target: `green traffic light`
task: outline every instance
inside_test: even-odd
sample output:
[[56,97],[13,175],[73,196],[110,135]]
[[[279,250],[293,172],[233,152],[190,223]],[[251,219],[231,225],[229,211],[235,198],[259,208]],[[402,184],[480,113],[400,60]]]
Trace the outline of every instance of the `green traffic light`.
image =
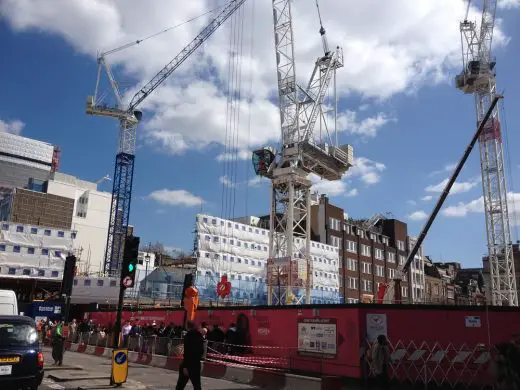
[[133,272],[134,268],[134,265],[133,264],[129,264],[128,267],[129,272]]

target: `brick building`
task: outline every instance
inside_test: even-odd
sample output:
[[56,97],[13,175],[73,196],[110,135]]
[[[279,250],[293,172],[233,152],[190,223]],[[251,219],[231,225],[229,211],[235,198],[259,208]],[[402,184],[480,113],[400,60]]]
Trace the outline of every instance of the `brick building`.
[[[340,248],[340,292],[344,298],[345,303],[353,303],[372,300],[376,295],[378,286],[382,282],[390,282],[394,277],[398,266],[404,264],[408,255],[409,239],[406,223],[392,218],[387,218],[381,215],[373,217],[369,220],[355,220],[348,218],[342,208],[330,204],[327,196],[321,196],[319,204],[312,206],[311,217],[312,239]],[[402,282],[402,296],[404,302],[415,302],[422,301],[421,297],[413,297],[409,292],[409,279]],[[424,290],[424,278],[420,278],[413,281],[416,287],[422,283],[421,291]],[[414,274],[410,272],[409,277]]]

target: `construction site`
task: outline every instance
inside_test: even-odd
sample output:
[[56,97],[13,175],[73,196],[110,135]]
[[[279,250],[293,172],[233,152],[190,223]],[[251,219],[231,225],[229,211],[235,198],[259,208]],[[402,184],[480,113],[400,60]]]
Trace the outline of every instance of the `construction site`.
[[[72,292],[73,313],[104,327],[113,324],[121,286],[125,285],[123,320],[182,324],[184,311],[180,307],[188,287],[196,289],[199,300],[197,321],[224,327],[236,323],[248,336],[251,358],[210,356],[216,360],[292,373],[305,372],[318,377],[373,379],[377,372],[369,353],[380,334],[389,338],[392,361],[390,377],[398,383],[474,388],[495,388],[497,378],[489,373],[503,343],[518,343],[520,268],[520,246],[513,241],[506,169],[508,154],[499,106],[504,97],[496,91],[497,66],[492,47],[498,0],[469,1],[460,22],[462,68],[452,84],[464,99],[475,99],[475,128],[464,129],[468,141],[462,145],[455,164],[421,230],[413,233],[407,224],[390,214],[377,213],[364,219],[352,219],[341,205],[333,203],[325,192],[315,192],[312,177],[326,183],[341,181],[356,165],[356,152],[363,144],[340,143],[338,116],[338,82],[346,65],[343,50],[337,43],[317,0],[313,0],[321,49],[310,64],[296,58],[295,1],[272,0],[274,54],[279,122],[279,143],[247,152],[256,178],[271,183],[264,215],[237,215],[236,198],[241,81],[241,46],[247,0],[233,0],[207,13],[209,21],[194,38],[144,85],[124,91],[111,66],[111,57],[168,32],[171,28],[104,52],[97,57],[97,78],[93,93],[86,98],[85,114],[118,120],[119,129],[113,174],[91,183],[58,172],[59,149],[49,144],[37,146],[43,157],[28,155],[19,158],[38,172],[14,169],[18,137],[0,138],[0,162],[10,163],[12,171],[0,171],[0,278],[26,300],[57,300],[66,255],[78,257],[78,270],[96,264],[96,272],[76,272]],[[183,65],[196,60],[199,51],[205,50],[221,26],[230,25],[229,83],[226,87],[227,111],[222,114],[225,123],[223,176],[221,204],[209,212],[194,212],[193,249],[185,255],[165,261],[164,254],[139,241],[139,226],[131,226],[131,211],[135,196],[134,177],[140,124],[153,114],[147,100]],[[487,251],[479,268],[465,268],[456,262],[441,262],[429,257],[423,243],[471,154],[479,155]],[[125,276],[124,263],[131,249],[143,274],[134,281]],[[69,342],[67,348],[86,351],[85,344],[108,349],[108,340],[92,342]],[[139,340],[134,351],[155,357],[159,343],[156,339],[145,352]],[[113,181],[111,194],[98,189],[105,181]],[[97,222],[88,222],[94,201]],[[88,254],[82,259],[77,241]],[[130,237],[136,244],[129,249]],[[158,354],[170,357],[170,351]]]

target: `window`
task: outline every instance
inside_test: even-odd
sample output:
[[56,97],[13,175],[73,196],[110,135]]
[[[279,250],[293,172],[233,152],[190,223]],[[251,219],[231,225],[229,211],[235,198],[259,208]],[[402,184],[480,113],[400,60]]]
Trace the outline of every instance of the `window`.
[[351,289],[358,289],[357,283],[358,281],[358,279],[353,277],[349,277],[348,280],[348,288]]
[[22,225],[18,225],[16,228],[16,232],[22,232],[24,231],[24,227]]
[[5,252],[6,248],[5,244],[0,244],[0,252]]
[[341,221],[338,219],[333,218],[329,217],[329,228],[334,230],[339,231],[341,230]]
[[87,279],[85,280],[84,281],[84,286],[91,286],[91,280]]
[[407,297],[408,295],[408,287],[402,287],[402,297]]
[[35,252],[35,248],[31,247],[30,247],[27,249],[29,255],[30,254],[34,254]]
[[97,280],[97,285],[98,287],[102,287],[104,284],[104,280],[100,279]]
[[9,230],[9,224],[4,223],[3,225],[2,223],[2,230]]
[[31,227],[31,234],[37,234],[38,232],[38,228],[34,227]]
[[385,245],[389,245],[389,241],[388,237],[383,236],[382,239],[382,243]]
[[206,217],[204,217],[203,220],[204,223],[207,223],[208,222],[208,218]]
[[347,259],[347,269],[351,271],[357,271],[357,260],[348,258],[350,259]]
[[403,241],[399,240],[397,240],[397,246],[398,250],[403,251],[405,250],[405,245]]
[[77,232],[73,231],[75,232],[71,232],[71,239],[75,239],[77,235]]
[[82,218],[86,218],[86,212],[84,211],[78,211],[76,215],[78,217]]
[[406,261],[406,257],[402,255],[399,255],[399,265],[404,265]]
[[73,280],[73,285],[76,286],[78,285],[78,280],[76,279]]
[[44,277],[45,275],[45,270],[38,270],[38,276],[40,277]]
[[51,276],[52,277],[57,278],[59,276],[59,272],[57,271],[52,271]]
[[13,248],[13,252],[16,253],[20,253],[21,249],[21,247],[19,246],[14,246]]
[[395,277],[395,272],[396,270],[392,268],[388,268],[388,276],[391,280],[392,279]]
[[111,280],[110,283],[110,287],[116,287],[117,285],[117,281],[115,280]]
[[332,236],[333,235],[329,236],[329,244],[335,247],[340,247],[341,249],[341,241],[342,241],[340,237]]
[[31,272],[30,269],[23,269],[23,272],[22,272],[24,276],[30,276]]
[[14,268],[9,268],[8,270],[8,274],[11,275],[15,275],[16,273],[16,269]]
[[46,236],[50,236],[51,234],[51,230],[49,229],[45,229],[44,231],[44,235]]
[[64,236],[64,232],[62,231],[58,231],[57,234],[58,237],[63,238]]
[[371,255],[371,251],[369,246],[362,244],[361,247],[361,254],[368,257]]
[[218,224],[217,223],[216,219],[212,219],[212,224],[214,225]]
[[370,233],[370,239],[377,242],[377,235],[373,233]]
[[384,254],[382,249],[376,248],[374,249],[375,253],[375,258],[380,260],[384,260]]
[[358,234],[361,238],[365,238],[365,231],[362,230],[358,228],[357,230]]
[[61,251],[55,251],[55,257],[61,257]]
[[395,263],[395,253],[391,252],[387,252],[387,261],[390,263]]
[[372,292],[372,282],[368,280],[362,279],[362,287],[363,291],[368,292]]
[[219,243],[219,238],[216,236],[213,237],[213,242],[217,243],[218,241]]
[[49,254],[49,250],[45,248],[43,248],[41,252],[42,255],[47,256]]
[[372,272],[372,264],[366,262],[362,262],[362,272],[366,274],[371,274]]
[[357,243],[352,241],[348,241],[347,239],[347,251],[353,253],[357,253]]
[[380,277],[384,277],[385,275],[384,268],[385,267],[378,265],[375,266],[376,276]]

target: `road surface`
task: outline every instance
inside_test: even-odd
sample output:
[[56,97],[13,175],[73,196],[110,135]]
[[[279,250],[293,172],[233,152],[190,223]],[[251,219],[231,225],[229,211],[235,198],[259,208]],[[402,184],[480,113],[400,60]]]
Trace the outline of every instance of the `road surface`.
[[[178,376],[178,372],[159,368],[130,363],[128,377],[130,380],[127,387],[136,390],[144,390],[144,388],[154,390],[170,390],[174,389]],[[80,353],[70,352],[68,350],[65,354],[64,365],[69,366],[80,366],[84,368],[82,372],[86,372],[94,374],[105,375],[108,379],[110,372],[110,360],[105,358]],[[39,389],[42,390],[55,390],[78,389],[78,386],[82,386],[99,382],[108,385],[109,379],[58,382],[48,377],[53,373],[64,373],[66,370],[52,371],[47,369],[44,381]],[[206,378],[202,377],[202,389],[209,390],[259,389],[259,388],[218,379]],[[46,364],[52,365],[52,360],[49,348],[44,350]],[[193,389],[190,382],[185,389]],[[81,371],[67,371],[69,372],[79,372]]]

